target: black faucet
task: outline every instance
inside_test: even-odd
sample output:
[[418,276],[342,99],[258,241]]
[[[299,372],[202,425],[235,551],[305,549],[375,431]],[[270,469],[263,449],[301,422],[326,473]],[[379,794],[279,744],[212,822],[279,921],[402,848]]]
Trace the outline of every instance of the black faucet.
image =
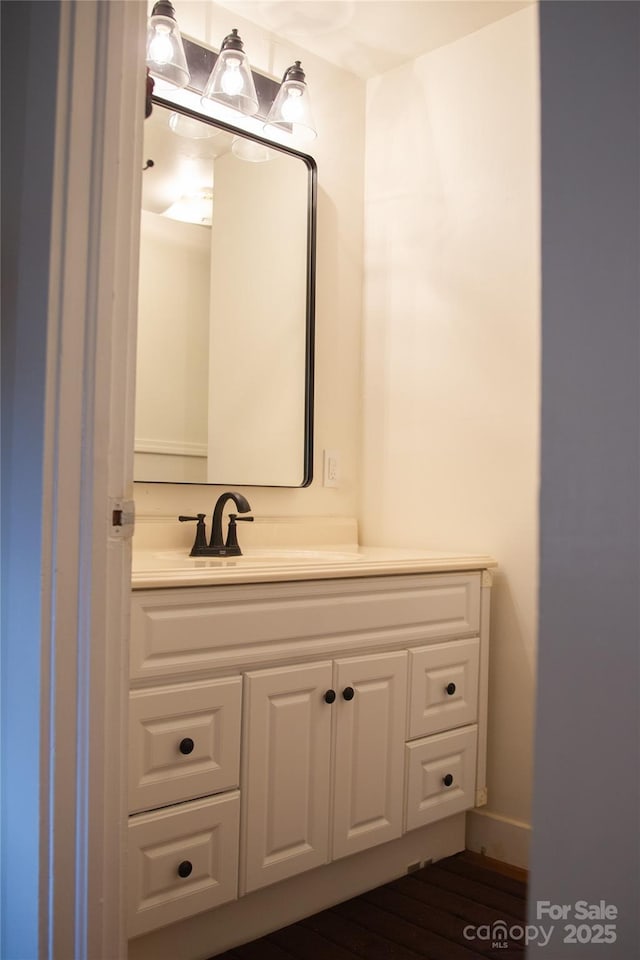
[[237,492],[226,492],[221,494],[216,503],[213,514],[211,539],[208,548],[217,555],[226,556],[241,555],[241,550],[237,543],[235,528],[236,520],[253,521],[254,517],[239,517],[235,514],[230,514],[229,531],[226,543],[223,541],[222,524],[223,510],[228,500],[233,500],[239,513],[246,513],[252,510],[250,505],[244,496]]
[[253,521],[254,517],[240,517],[233,513],[229,515],[229,526],[226,542],[223,541],[222,522],[224,508],[228,500],[233,500],[239,513],[247,513],[252,509],[243,495],[237,492],[224,492],[218,499],[215,505],[213,513],[211,538],[207,546],[206,535],[205,514],[194,516],[178,516],[180,522],[197,520],[196,537],[190,555],[194,557],[217,556],[221,557],[230,556],[240,556],[242,552],[237,541],[236,523],[242,521],[248,522]]

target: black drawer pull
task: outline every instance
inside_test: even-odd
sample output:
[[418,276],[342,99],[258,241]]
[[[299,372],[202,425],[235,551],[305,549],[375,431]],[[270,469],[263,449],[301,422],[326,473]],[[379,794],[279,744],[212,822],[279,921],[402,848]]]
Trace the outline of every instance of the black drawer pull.
[[179,748],[180,752],[184,755],[188,755],[193,751],[194,747],[194,743],[193,739],[189,738],[183,738],[179,744]]
[[456,692],[456,687],[455,683],[451,682],[446,686],[446,693],[451,696],[452,695]]
[[447,787],[451,786],[453,782],[453,776],[450,774],[448,774],[443,777],[443,784]]
[[345,701],[349,701],[353,699],[355,695],[354,687],[348,686],[343,690],[342,695]]
[[185,878],[189,877],[192,872],[193,867],[191,861],[185,860],[180,863],[177,870],[178,874],[181,878]]
[[325,692],[324,698],[325,702],[329,704],[333,703],[336,699],[336,692],[332,689],[330,689]]

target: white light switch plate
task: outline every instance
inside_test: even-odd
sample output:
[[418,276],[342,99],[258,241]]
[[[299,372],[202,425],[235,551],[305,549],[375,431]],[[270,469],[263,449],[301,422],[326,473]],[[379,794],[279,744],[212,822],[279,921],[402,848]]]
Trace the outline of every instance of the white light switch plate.
[[326,487],[331,487],[335,488],[339,487],[340,477],[340,463],[339,452],[334,449],[324,449],[323,474],[323,485]]

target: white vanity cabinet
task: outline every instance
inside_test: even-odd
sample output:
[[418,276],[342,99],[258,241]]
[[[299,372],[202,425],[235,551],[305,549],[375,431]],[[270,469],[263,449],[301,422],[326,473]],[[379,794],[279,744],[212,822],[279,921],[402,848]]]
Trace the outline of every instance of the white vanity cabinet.
[[[403,873],[409,864],[452,854],[464,846],[464,810],[486,802],[485,767],[490,574],[480,569],[455,572],[349,577],[133,590],[131,623],[129,912],[132,960],[181,956],[211,955]],[[215,906],[215,924],[205,919]]]
[[245,679],[245,757],[243,802],[244,850],[241,892],[246,892],[402,835],[404,743],[406,682],[406,652],[381,654],[304,665],[248,672]]

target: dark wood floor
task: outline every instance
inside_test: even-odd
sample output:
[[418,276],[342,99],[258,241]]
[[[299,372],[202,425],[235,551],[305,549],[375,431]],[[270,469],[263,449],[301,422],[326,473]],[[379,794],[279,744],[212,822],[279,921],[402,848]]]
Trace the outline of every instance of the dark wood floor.
[[[222,954],[216,960],[368,960],[477,960],[484,958],[524,960],[524,946],[517,936],[511,936],[511,929],[526,922],[526,885],[524,871],[503,868],[474,854],[464,853],[439,862],[255,941]],[[495,942],[506,929],[507,938],[492,946],[491,931],[497,931]]]

